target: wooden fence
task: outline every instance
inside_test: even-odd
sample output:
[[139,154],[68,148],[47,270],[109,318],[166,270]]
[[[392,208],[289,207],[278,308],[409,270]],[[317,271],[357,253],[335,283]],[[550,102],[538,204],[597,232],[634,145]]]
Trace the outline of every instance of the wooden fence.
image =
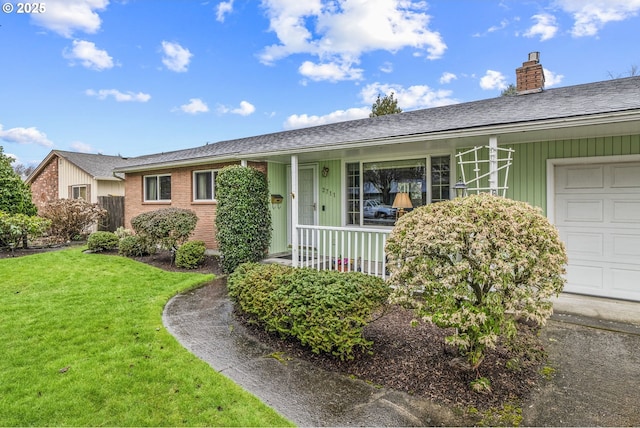
[[100,221],[97,230],[114,232],[119,227],[124,226],[124,196],[100,196],[98,199],[98,203],[103,209],[107,210],[107,216]]

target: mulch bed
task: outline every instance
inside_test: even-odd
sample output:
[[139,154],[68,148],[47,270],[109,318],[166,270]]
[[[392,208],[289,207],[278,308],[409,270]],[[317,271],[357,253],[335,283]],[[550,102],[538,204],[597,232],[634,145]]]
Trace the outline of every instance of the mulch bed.
[[[520,323],[518,345],[510,348],[502,344],[488,354],[477,370],[469,369],[455,349],[445,344],[444,339],[450,332],[425,323],[412,327],[411,322],[414,318],[412,312],[397,306],[390,306],[364,329],[365,337],[374,342],[370,352],[358,352],[352,360],[343,361],[329,354],[315,354],[295,341],[270,334],[251,323],[240,313],[236,312],[237,319],[244,324],[251,335],[286,356],[306,360],[329,371],[338,372],[378,385],[426,398],[447,406],[453,406],[468,409],[472,407],[481,411],[524,399],[541,380],[539,372],[546,356],[535,327]],[[170,271],[210,273],[221,274],[217,257],[207,256],[205,263],[197,269],[181,269],[171,263],[171,255],[167,252],[160,252],[154,255],[134,258],[135,260]],[[17,249],[12,253],[6,251],[0,252],[0,258],[13,257],[60,249],[61,248]],[[486,377],[491,381],[491,391],[481,393],[471,390],[470,383],[479,377]]]

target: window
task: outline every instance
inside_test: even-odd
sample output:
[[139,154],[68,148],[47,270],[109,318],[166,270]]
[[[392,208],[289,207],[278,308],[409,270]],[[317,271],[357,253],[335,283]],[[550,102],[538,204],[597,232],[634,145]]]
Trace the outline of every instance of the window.
[[87,202],[87,186],[83,185],[81,186],[72,186],[72,196],[71,194],[72,199],[83,199]]
[[210,170],[206,171],[195,171],[193,174],[193,187],[194,201],[213,201],[215,198],[215,182],[218,172],[215,170]]
[[153,175],[153,176],[144,176],[144,201],[171,201],[171,175]]
[[[384,161],[377,162],[347,163],[346,168],[347,203],[346,208],[346,225],[366,225],[393,226],[398,216],[419,206],[448,199],[450,194],[450,155],[417,159]],[[430,168],[431,174],[426,173]]]

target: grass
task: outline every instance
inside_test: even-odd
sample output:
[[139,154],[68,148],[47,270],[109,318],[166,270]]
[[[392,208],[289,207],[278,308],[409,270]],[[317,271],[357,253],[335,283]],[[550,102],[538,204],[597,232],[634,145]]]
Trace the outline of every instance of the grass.
[[84,253],[78,248],[65,250],[0,261],[0,426],[282,426],[291,424],[272,409],[184,349],[162,326],[162,309],[171,296],[213,279],[211,275],[168,272],[121,257]]

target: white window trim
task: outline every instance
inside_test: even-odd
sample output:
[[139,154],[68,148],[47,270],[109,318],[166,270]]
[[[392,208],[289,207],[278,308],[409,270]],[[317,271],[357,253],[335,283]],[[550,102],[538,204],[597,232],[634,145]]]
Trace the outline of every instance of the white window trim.
[[[161,177],[171,177],[171,174],[151,174],[143,176],[143,192],[144,202],[161,202],[165,203],[167,202],[171,202],[171,199],[161,199],[160,180]],[[148,199],[147,190],[147,178],[151,177],[155,177],[156,178],[158,193],[158,199]]]
[[[216,202],[216,186],[215,182],[216,180],[216,176],[220,169],[208,169],[204,170],[196,170],[192,172],[192,186],[193,202]],[[197,198],[197,193],[196,184],[197,186],[196,174],[201,173],[207,173],[212,172],[212,199],[201,199]]]
[[74,194],[76,189],[80,189],[84,188],[85,190],[85,196],[87,196],[88,192],[88,186],[86,185],[73,185],[71,186],[72,190],[71,195],[73,199],[79,199],[81,198],[85,200],[88,198],[83,198],[80,196],[76,198]]
[[[454,178],[457,166],[455,163],[455,151],[451,152],[443,151],[424,154],[408,155],[389,158],[381,158],[378,156],[371,157],[351,158],[342,159],[341,166],[341,181],[343,188],[346,182],[346,164],[351,163],[360,163],[360,189],[363,185],[364,175],[362,172],[363,165],[367,163],[389,161],[397,161],[417,159],[425,159],[426,163],[426,170],[428,174],[431,170],[431,158],[436,157],[449,156],[450,162],[450,181],[449,186],[451,200],[455,195],[453,187],[456,181]],[[346,227],[365,228],[374,228],[388,230],[393,229],[394,226],[363,225],[364,219],[362,210],[363,198],[362,193],[360,196],[360,204],[361,208],[360,215],[360,223],[357,225],[347,225],[347,214],[346,210],[347,204],[347,193],[343,191],[343,206],[341,215],[342,219],[342,226]],[[432,199],[431,192],[428,192],[427,199],[427,204],[432,203]]]

